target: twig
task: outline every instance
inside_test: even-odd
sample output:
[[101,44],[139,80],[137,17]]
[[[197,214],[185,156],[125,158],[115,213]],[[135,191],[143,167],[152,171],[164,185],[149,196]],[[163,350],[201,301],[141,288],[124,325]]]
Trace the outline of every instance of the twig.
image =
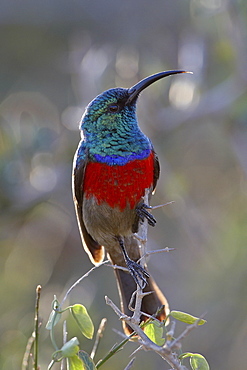
[[106,260],[104,261],[98,265],[93,267],[85,274],[81,277],[69,288],[64,297],[61,303],[58,308],[58,311],[60,311],[62,307],[68,296],[75,287],[85,278],[89,276],[89,274],[97,268],[101,267],[101,266],[106,264],[110,261],[108,260]]
[[148,259],[146,258],[153,254],[163,253],[166,252],[170,252],[175,250],[177,249],[173,248],[165,247],[165,248],[157,250],[149,251],[147,251],[145,255],[144,255],[138,260],[141,261],[143,259]]
[[31,355],[31,353],[35,339],[34,335],[34,331],[31,336],[28,340],[25,351],[23,358],[22,365],[22,370],[28,370],[29,359]]
[[151,343],[149,344],[154,344],[156,347],[157,345],[149,339],[143,331],[141,327],[132,319],[134,318],[123,314],[119,308],[114,304],[112,300],[105,296],[106,304],[110,306],[118,316],[120,320],[124,320],[133,330],[134,332],[144,340],[148,340],[146,341]]
[[32,334],[28,341],[25,352],[23,357],[22,366],[22,370],[28,370],[29,360],[32,355],[32,348],[34,348],[33,363],[33,368],[34,370],[38,370],[38,348],[39,328],[40,325],[39,320],[39,305],[40,297],[41,287],[39,284],[36,288],[35,312],[34,323],[34,329]]
[[128,316],[122,313],[122,311],[115,305],[111,299],[106,296],[105,295],[105,300],[107,305],[108,305],[112,308],[119,318],[121,320],[126,319],[124,318],[128,318]]
[[119,269],[126,272],[129,272],[128,268],[114,264],[114,265],[110,263],[105,266],[110,267],[115,269]]
[[[143,223],[140,224],[139,229],[137,236],[138,236],[140,242],[141,256],[141,257],[145,255],[146,255],[146,245],[148,228],[148,224],[147,219],[144,219]],[[149,194],[150,190],[149,189],[145,189],[145,194],[143,198],[144,202],[145,205],[149,206]],[[145,259],[143,262],[143,267],[145,263]]]
[[147,257],[148,256],[154,254],[166,252],[170,252],[175,250],[177,249],[173,248],[165,247],[165,248],[157,250],[150,251],[146,252]]
[[[121,342],[120,343],[119,345],[115,345],[104,358],[100,359],[96,365],[96,369],[100,368],[102,365],[116,353],[121,350],[126,343],[134,336],[137,334],[134,332],[133,332]],[[119,312],[121,313],[120,309]]]
[[[166,337],[166,343],[165,343],[167,347],[168,348],[174,349],[173,348],[172,344],[171,344],[174,338],[175,329],[176,325],[176,322],[175,321],[171,321],[170,324],[170,328],[168,332],[167,330]],[[177,348],[179,346],[176,346],[176,350]]]
[[97,350],[99,343],[99,342],[103,335],[103,331],[104,332],[107,320],[106,318],[103,318],[100,323],[96,336],[95,342],[93,348],[91,352],[90,357],[93,359]]
[[[147,219],[144,219],[143,223],[141,223],[139,229],[138,236],[140,243],[140,252],[141,256],[140,261],[141,266],[144,267],[146,262],[146,260],[144,256],[146,255],[146,245],[148,228],[148,224]],[[133,323],[138,325],[140,323],[141,313],[142,298],[144,297],[142,289],[137,284],[136,298],[134,312],[132,317],[132,321]],[[149,204],[149,194],[150,190],[149,189],[145,189],[145,194],[143,198],[144,202],[144,204],[148,206]]]
[[35,310],[34,329],[34,339],[35,337],[34,346],[34,357],[33,368],[34,370],[38,370],[38,348],[39,330],[39,305],[41,289],[41,285],[38,285],[36,289],[36,297]]
[[135,360],[135,358],[132,358],[128,365],[126,366],[124,370],[129,370],[132,366]]
[[[132,295],[128,305],[129,310],[133,312],[135,311],[135,308],[132,307],[132,305],[134,301],[135,297],[137,293],[137,291],[135,291]],[[141,297],[142,299],[146,296],[154,292],[151,291],[149,292],[141,293],[140,295],[140,299]],[[148,317],[148,314],[147,315]]]
[[[67,329],[67,324],[66,319],[63,323],[63,343],[64,345],[67,341],[67,334],[68,336]],[[66,363],[66,359],[64,357],[61,362],[61,370],[65,370]]]
[[133,356],[134,355],[138,352],[142,350],[143,348],[143,347],[141,344],[137,349],[133,351],[129,357]]
[[161,208],[171,204],[175,203],[175,201],[172,201],[168,202],[164,204],[154,206],[150,206],[150,210],[151,208],[152,210]]

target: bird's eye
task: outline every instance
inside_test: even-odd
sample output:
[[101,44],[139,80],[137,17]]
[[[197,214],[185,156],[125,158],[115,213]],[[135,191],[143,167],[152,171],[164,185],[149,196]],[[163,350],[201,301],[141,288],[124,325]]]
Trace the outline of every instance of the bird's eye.
[[115,103],[113,103],[109,105],[108,108],[111,113],[117,113],[120,109],[119,105]]

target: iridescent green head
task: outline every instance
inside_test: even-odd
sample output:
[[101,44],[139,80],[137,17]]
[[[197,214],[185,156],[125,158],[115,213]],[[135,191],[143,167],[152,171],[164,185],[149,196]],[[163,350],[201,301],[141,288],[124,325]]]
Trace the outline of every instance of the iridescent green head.
[[[142,80],[130,88],[129,89],[119,88],[114,88],[106,91],[96,97],[87,107],[81,122],[81,129],[90,132],[97,130],[103,130],[113,128],[111,129],[117,128],[118,124],[122,125],[123,124],[128,125],[135,118],[136,104],[137,99],[141,91],[156,81],[167,76],[180,73],[187,73],[186,71],[180,70],[176,70],[174,71],[165,71],[150,76]],[[90,127],[90,123],[94,123],[94,127]]]
[[187,73],[184,71],[177,70],[173,71],[168,71],[157,73],[142,80],[129,89],[119,88],[110,89],[99,95],[89,103],[82,118],[80,128],[82,132],[82,136],[84,141],[84,146],[88,148],[91,156],[99,155],[103,157],[116,156],[129,156],[131,152],[138,153],[138,155],[144,151],[146,152],[150,146],[150,142],[138,127],[136,115],[136,104],[139,94],[147,87],[156,81],[167,76],[180,73]]

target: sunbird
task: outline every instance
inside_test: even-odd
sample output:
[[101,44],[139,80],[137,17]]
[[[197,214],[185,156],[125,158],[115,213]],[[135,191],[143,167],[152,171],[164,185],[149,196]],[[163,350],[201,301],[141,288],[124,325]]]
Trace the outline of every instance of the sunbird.
[[[160,171],[159,160],[150,140],[141,130],[138,124],[136,113],[136,106],[139,95],[144,89],[158,80],[167,76],[188,72],[181,70],[173,70],[158,73],[145,78],[130,88],[112,88],[95,97],[87,106],[80,123],[81,140],[75,154],[73,166],[73,198],[83,246],[93,264],[97,265],[104,259],[105,249],[113,264],[118,266],[127,267],[128,271],[114,269],[117,281],[122,311],[127,315],[131,313],[128,307],[132,294],[137,290],[137,284],[146,292],[153,292],[143,298],[141,311],[151,315],[155,314],[158,308],[164,306],[158,316],[159,320],[164,320],[169,311],[168,302],[147,270],[146,266],[142,267],[138,262],[140,255],[139,243],[135,235],[138,231],[139,226],[146,218],[149,225],[155,226],[156,220],[150,212],[150,206],[144,203],[145,188],[149,191],[149,198],[155,190]],[[131,329],[126,326],[124,326],[127,333]]]

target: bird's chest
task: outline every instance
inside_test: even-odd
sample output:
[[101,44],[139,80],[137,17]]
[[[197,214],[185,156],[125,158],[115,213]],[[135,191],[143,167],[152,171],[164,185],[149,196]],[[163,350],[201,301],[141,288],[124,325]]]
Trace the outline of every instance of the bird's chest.
[[91,196],[95,197],[99,205],[105,202],[112,208],[118,207],[122,211],[126,208],[127,204],[132,210],[138,204],[145,192],[145,188],[151,188],[153,184],[154,168],[153,152],[145,159],[137,160],[133,160],[123,165],[109,165],[105,163],[93,162],[89,162],[86,167],[84,177],[83,191],[85,196],[88,200]]

